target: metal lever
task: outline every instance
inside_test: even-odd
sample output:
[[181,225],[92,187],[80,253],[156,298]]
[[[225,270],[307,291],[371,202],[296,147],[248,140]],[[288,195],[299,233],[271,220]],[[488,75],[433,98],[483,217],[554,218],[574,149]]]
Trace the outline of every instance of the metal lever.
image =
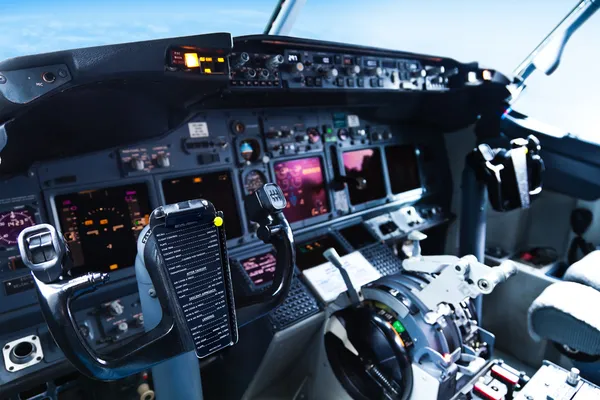
[[416,230],[409,232],[408,239],[412,241],[413,243],[412,257],[421,257],[421,250],[420,241],[427,239],[427,235],[417,230]]
[[431,311],[435,311],[440,303],[450,303],[456,306],[468,297],[475,298],[482,294],[488,294],[492,292],[497,284],[501,283],[517,273],[516,265],[510,261],[506,261],[497,267],[490,267],[477,261],[475,257],[470,255],[459,258],[452,256],[426,256],[419,258],[410,258],[403,261],[403,269],[407,271],[419,272],[438,275],[429,285],[419,292],[419,296],[423,302]]
[[359,296],[354,287],[348,273],[344,267],[341,259],[337,251],[333,248],[328,248],[322,255],[335,266],[339,270],[345,284],[347,288],[349,299],[350,297],[351,304],[359,304],[360,300]]

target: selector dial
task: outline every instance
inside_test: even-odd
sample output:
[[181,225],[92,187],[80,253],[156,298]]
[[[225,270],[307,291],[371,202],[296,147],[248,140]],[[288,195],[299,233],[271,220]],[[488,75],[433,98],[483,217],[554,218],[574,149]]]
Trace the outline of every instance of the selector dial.
[[304,71],[304,65],[302,62],[298,62],[296,63],[291,64],[286,68],[288,69],[290,73],[299,73]]
[[250,57],[248,53],[244,52],[241,52],[236,58],[233,63],[233,67],[236,68],[238,68],[242,66],[250,60]]
[[360,73],[361,69],[360,66],[356,65],[352,66],[350,66],[346,67],[346,74],[350,76],[354,76]]
[[111,316],[118,316],[122,315],[124,311],[124,307],[122,306],[120,302],[115,300],[111,302],[108,306],[108,311]]
[[170,167],[170,159],[168,155],[166,154],[159,154],[156,159],[156,162],[159,167],[164,168]]
[[129,328],[129,326],[127,322],[122,322],[118,324],[117,328],[119,332],[119,333],[123,334],[127,332]]
[[276,68],[285,61],[283,56],[279,54],[271,57],[267,60],[265,64],[268,68],[272,69]]
[[344,141],[348,139],[349,135],[348,129],[342,128],[338,130],[338,138],[342,141]]
[[308,139],[312,145],[320,141],[321,137],[320,133],[317,129],[313,128],[309,128],[307,131]]
[[256,78],[256,70],[250,68],[246,70],[244,76],[248,79],[252,79]]
[[371,68],[367,70],[367,74],[371,76],[374,76],[379,77],[383,76],[383,70],[381,67],[377,67],[375,68]]
[[335,68],[325,68],[321,67],[318,71],[321,75],[329,79],[335,79],[339,75],[339,71]]
[[132,157],[129,164],[132,169],[136,171],[140,171],[144,170],[145,166],[144,161],[138,157]]
[[270,75],[270,74],[269,70],[265,69],[262,69],[260,72],[260,79],[268,79]]

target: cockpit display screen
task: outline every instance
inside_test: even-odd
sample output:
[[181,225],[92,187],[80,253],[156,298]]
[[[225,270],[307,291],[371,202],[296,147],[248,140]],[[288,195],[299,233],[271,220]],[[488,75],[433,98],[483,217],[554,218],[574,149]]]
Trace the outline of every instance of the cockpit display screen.
[[[379,149],[364,149],[360,150],[349,151],[343,153],[343,162],[346,176],[353,179],[348,183],[348,187],[351,203],[354,205],[361,204],[372,200],[383,199],[386,195],[386,191],[383,176],[382,160]],[[362,185],[357,182],[362,181]]]
[[222,211],[224,215],[226,234],[228,239],[236,238],[242,236],[242,229],[235,195],[231,175],[228,171],[217,172],[167,179],[162,182],[162,187],[166,204],[171,204],[194,199],[204,199],[210,201],[218,211]]
[[394,194],[398,194],[421,187],[418,165],[416,148],[411,145],[396,145],[387,147],[385,151],[392,192]]
[[245,272],[256,286],[261,286],[272,282],[274,277],[276,266],[276,258],[273,252],[268,252],[239,261]]
[[284,211],[284,214],[290,223],[325,214],[329,212],[329,205],[325,188],[325,178],[321,158],[317,157],[306,158],[274,163],[277,184],[281,187],[287,201],[287,207]]
[[297,245],[296,252],[296,264],[300,270],[303,270],[317,266],[327,262],[323,254],[328,248],[334,248],[340,256],[346,255],[348,253],[332,235],[324,235],[310,241]]
[[21,206],[5,211],[0,211],[0,251],[16,246],[18,237],[21,231],[28,227],[35,225],[35,211],[28,206]]
[[79,267],[77,274],[88,271],[101,272],[108,272],[134,265],[137,249],[137,239],[140,232],[147,223],[151,212],[147,184],[140,183],[130,185],[91,190],[60,195],[55,197],[54,201],[63,234],[70,249],[75,267]]

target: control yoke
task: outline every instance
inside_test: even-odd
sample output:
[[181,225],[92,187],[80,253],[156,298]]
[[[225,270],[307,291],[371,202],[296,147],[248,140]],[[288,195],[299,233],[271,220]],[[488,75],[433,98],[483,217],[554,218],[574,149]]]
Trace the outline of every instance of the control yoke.
[[[207,355],[199,351],[199,339],[191,334],[192,314],[186,311],[186,302],[194,300],[190,297],[184,298],[174,285],[176,271],[167,260],[164,243],[177,236],[172,233],[185,232],[189,235],[189,227],[197,228],[200,233],[194,240],[194,246],[187,245],[186,256],[202,258],[201,252],[195,245],[201,241],[200,235],[213,238],[214,243],[218,243],[221,265],[213,266],[215,273],[221,274],[229,312],[225,312],[225,327],[231,335],[227,346],[237,342],[237,329],[226,248],[225,232],[222,223],[222,213],[216,211],[214,206],[206,200],[191,200],[186,202],[159,207],[153,211],[150,217],[150,227],[141,239],[143,260],[153,285],[162,310],[162,317],[157,326],[124,345],[109,352],[100,354],[90,347],[80,332],[71,309],[71,302],[84,294],[92,291],[109,280],[109,273],[88,273],[74,278],[70,272],[72,265],[69,250],[62,237],[51,224],[41,224],[23,230],[18,239],[21,256],[25,265],[31,269],[35,284],[41,309],[52,336],[67,358],[78,370],[88,376],[103,380],[115,380],[140,372],[177,355],[195,350],[198,357]],[[248,299],[238,299],[238,319],[242,325],[263,315],[284,301],[291,286],[295,256],[292,231],[282,212],[286,206],[286,201],[280,188],[274,184],[267,184],[246,199],[246,207],[250,218],[260,224],[258,235],[263,241],[273,244],[277,252],[277,262],[274,282],[269,290]],[[192,272],[186,269],[187,276]]]

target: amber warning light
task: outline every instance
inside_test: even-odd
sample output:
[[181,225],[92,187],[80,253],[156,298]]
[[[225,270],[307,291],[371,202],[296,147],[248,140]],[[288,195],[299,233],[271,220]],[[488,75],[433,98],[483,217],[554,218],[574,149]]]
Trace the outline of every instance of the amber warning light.
[[185,64],[187,68],[196,68],[200,66],[199,58],[197,53],[186,53],[184,54]]

